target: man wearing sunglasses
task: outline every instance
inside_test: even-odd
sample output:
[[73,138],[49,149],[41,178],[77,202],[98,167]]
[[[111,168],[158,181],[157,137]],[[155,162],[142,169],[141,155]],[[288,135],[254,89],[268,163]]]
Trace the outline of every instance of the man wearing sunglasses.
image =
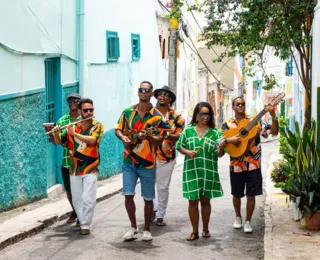
[[[131,226],[123,238],[127,241],[133,240],[138,233],[135,211],[136,207],[134,202],[135,188],[139,177],[141,185],[141,194],[144,199],[145,205],[144,210],[145,222],[142,240],[149,241],[153,239],[150,230],[150,226],[153,208],[153,200],[155,197],[155,182],[156,146],[161,145],[162,141],[160,134],[159,128],[163,128],[162,123],[162,117],[159,111],[154,108],[150,102],[150,100],[153,95],[153,87],[151,83],[147,81],[143,81],[138,89],[139,103],[128,108],[123,111],[116,126],[115,131],[116,136],[122,141],[125,147],[124,153],[123,170],[123,189],[122,193],[125,197],[125,205],[131,224]],[[135,135],[130,137],[126,135],[127,131],[137,131]],[[154,127],[155,131],[150,133],[151,127]]]
[[[256,126],[258,131],[256,138],[249,143],[247,151],[241,158],[230,158],[230,170],[231,192],[233,196],[233,204],[236,215],[236,218],[233,227],[236,229],[242,229],[241,204],[241,199],[245,194],[247,198],[246,211],[246,219],[244,225],[244,233],[252,233],[251,219],[255,206],[255,196],[261,195],[263,194],[262,187],[261,158],[261,147],[260,140],[261,124],[259,121]],[[252,118],[245,114],[245,100],[241,97],[237,97],[232,102],[232,107],[235,113],[234,117],[226,121],[222,124],[221,129],[223,132],[231,128],[237,128],[238,123],[244,118],[251,120]],[[276,118],[274,108],[268,105],[267,109],[272,118],[271,135],[278,135],[278,123]],[[225,139],[227,143],[238,145],[241,141],[240,137],[235,136]]]
[[79,220],[81,228],[80,233],[82,235],[86,235],[90,234],[91,226],[96,200],[96,189],[98,166],[100,162],[99,150],[99,146],[104,130],[103,125],[92,118],[94,114],[93,100],[86,98],[80,100],[79,107],[82,119],[88,119],[77,124],[69,126],[68,129],[64,129],[60,135],[56,132],[54,135],[55,142],[61,144],[70,149],[71,161],[70,179],[72,194],[72,201]]
[[[73,211],[66,223],[72,223],[76,221],[77,215],[74,209],[72,202],[72,195],[70,185],[70,175],[69,173],[71,162],[69,151],[68,147],[63,147],[63,154],[61,170],[64,186],[68,200],[73,209]],[[67,101],[69,108],[69,112],[56,121],[56,125],[61,127],[67,125],[76,121],[81,118],[80,111],[78,107],[81,97],[78,93],[72,93],[68,95],[66,102]],[[53,126],[51,127],[46,127],[46,131],[52,130]],[[54,143],[53,135],[49,135],[53,143]]]
[[157,147],[157,155],[156,178],[156,197],[153,202],[154,206],[152,221],[157,217],[156,226],[166,226],[166,224],[163,220],[165,215],[169,196],[169,188],[172,174],[176,160],[176,153],[175,144],[178,140],[179,136],[182,132],[184,127],[184,118],[171,107],[176,99],[175,95],[167,85],[161,88],[154,91],[154,95],[158,102],[156,108],[163,116],[163,121],[167,127],[163,130],[165,134],[162,145]]

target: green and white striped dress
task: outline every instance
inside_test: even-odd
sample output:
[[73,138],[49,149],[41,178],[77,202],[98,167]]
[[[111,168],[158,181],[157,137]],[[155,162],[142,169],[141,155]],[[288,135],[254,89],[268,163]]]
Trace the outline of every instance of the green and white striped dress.
[[184,130],[176,144],[176,149],[184,148],[190,150],[196,150],[200,149],[196,156],[193,159],[186,155],[184,160],[183,177],[183,196],[189,200],[196,200],[203,196],[209,199],[223,196],[223,192],[220,181],[218,170],[218,150],[216,147],[217,142],[221,135],[218,129],[214,128],[208,129],[201,139],[199,138],[196,129],[196,125],[188,125]]

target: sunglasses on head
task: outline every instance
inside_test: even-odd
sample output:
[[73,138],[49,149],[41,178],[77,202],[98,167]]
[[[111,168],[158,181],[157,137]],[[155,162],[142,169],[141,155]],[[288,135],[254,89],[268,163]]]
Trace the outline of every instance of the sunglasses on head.
[[94,110],[94,108],[85,108],[87,109],[83,109],[81,110],[85,113],[89,112],[93,112]]
[[80,101],[81,100],[76,98],[72,98],[68,100],[68,103],[79,103]]
[[205,118],[205,117],[210,118],[211,117],[209,113],[199,113],[200,117]]
[[153,90],[152,89],[148,88],[138,88],[139,93],[149,93]]
[[167,97],[169,97],[169,93],[165,91],[160,91],[158,94],[158,96],[162,96],[163,95]]
[[242,102],[234,104],[237,106],[241,106],[239,105],[244,106],[245,106],[245,102]]

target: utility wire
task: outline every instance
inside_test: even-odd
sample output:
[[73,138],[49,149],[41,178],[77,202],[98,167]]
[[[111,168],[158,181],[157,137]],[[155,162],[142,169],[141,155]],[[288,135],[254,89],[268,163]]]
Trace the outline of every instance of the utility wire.
[[[200,25],[193,12],[188,2],[189,1],[185,1],[190,10],[191,14],[202,33],[204,33],[203,29]],[[231,68],[226,64],[233,58],[229,59],[227,62],[226,61],[223,65],[220,70],[221,73],[222,68],[225,67],[226,67],[231,70],[233,71],[235,70]],[[211,47],[211,50],[215,53],[217,57],[220,57],[214,49],[215,48]],[[225,51],[227,51],[228,48],[227,47]]]

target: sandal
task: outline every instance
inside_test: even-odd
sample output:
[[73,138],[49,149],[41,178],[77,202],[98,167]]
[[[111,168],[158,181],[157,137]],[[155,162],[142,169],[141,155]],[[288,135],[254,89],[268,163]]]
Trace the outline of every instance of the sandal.
[[167,225],[166,222],[162,222],[164,221],[160,222],[156,222],[156,225],[159,226],[166,226]]
[[205,238],[210,238],[211,236],[210,231],[208,230],[202,232],[202,237]]
[[185,239],[188,241],[193,241],[199,238],[198,232],[193,232]]

